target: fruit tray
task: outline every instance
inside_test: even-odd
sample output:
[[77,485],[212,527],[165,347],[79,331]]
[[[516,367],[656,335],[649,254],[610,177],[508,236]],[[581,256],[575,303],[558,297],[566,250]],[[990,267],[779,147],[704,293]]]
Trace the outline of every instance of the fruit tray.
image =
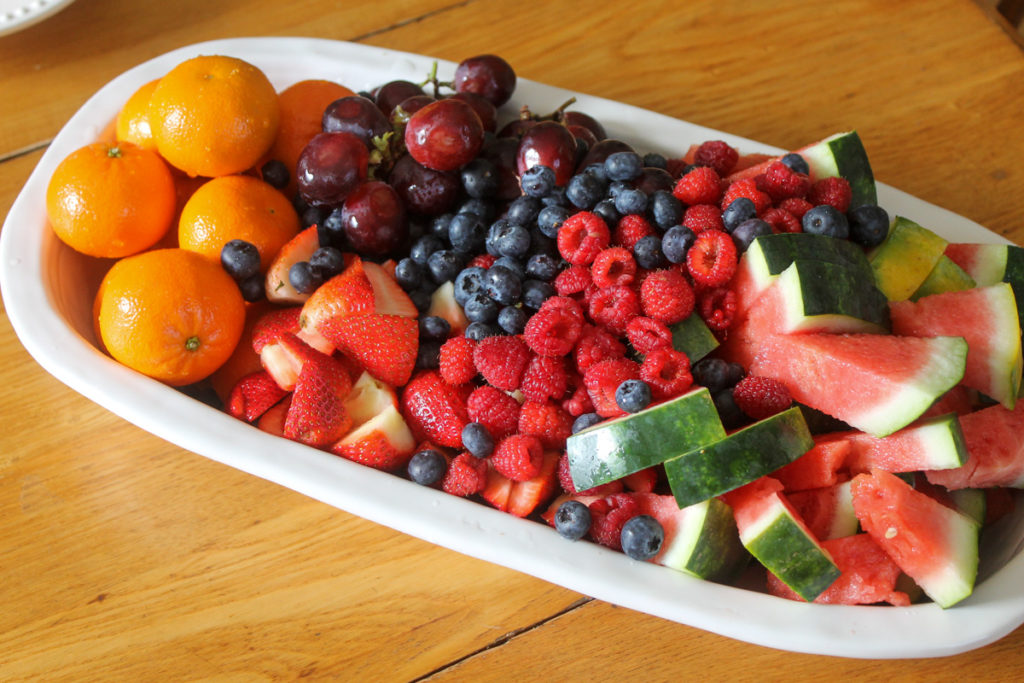
[[[112,80],[85,103],[51,143],[13,205],[0,236],[0,282],[7,314],[23,345],[46,370],[68,386],[134,424],[185,449],[271,481],[364,518],[464,554],[502,565],[605,601],[743,641],[791,651],[861,658],[908,658],[952,655],[994,642],[1024,622],[1024,514],[1021,506],[983,537],[980,583],[971,597],[947,611],[931,603],[905,607],[811,605],[789,601],[752,590],[702,581],[655,564],[638,562],[593,543],[566,541],[550,528],[268,434],[116,363],[95,348],[90,302],[106,263],[80,256],[59,242],[47,225],[44,199],[47,182],[58,162],[75,149],[97,139],[107,130],[125,99],[141,85],[160,76],[182,60],[201,54],[224,54],[242,58],[262,68],[278,89],[305,78],[329,78],[359,91],[393,79],[423,80],[435,60],[429,57],[328,40],[289,38],[251,38],[208,42],[181,48],[135,67]],[[766,145],[630,106],[520,79],[506,112],[515,112],[526,102],[536,111],[550,111],[574,96],[577,108],[602,121],[611,136],[627,140],[638,150],[680,154],[693,142],[722,138],[743,152],[774,152]],[[879,203],[891,213],[909,216],[953,241],[1007,242],[971,221],[879,183]],[[439,74],[453,73],[455,64],[439,61]]]

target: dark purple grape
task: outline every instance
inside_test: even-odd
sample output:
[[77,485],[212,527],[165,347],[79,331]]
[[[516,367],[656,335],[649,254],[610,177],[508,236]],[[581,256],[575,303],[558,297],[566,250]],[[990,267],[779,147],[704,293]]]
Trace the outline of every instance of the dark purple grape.
[[614,153],[622,151],[635,151],[629,144],[619,140],[607,138],[599,141],[596,145],[592,146],[590,150],[579,166],[579,170],[583,170],[588,166],[592,164],[603,164],[606,158]]
[[301,153],[297,164],[296,179],[299,194],[304,201],[313,206],[340,206],[351,191],[368,177],[369,151],[361,139],[355,135],[345,132],[326,132],[315,135]]
[[454,99],[458,99],[465,102],[471,106],[480,118],[485,131],[492,132],[496,132],[497,122],[497,109],[489,100],[475,93],[469,92],[461,92],[450,96]]
[[373,149],[372,139],[383,135],[391,130],[388,120],[371,100],[360,96],[351,96],[338,99],[327,106],[322,117],[323,132],[346,132],[351,133],[363,140],[367,147]]
[[395,80],[384,84],[374,91],[374,100],[378,108],[386,117],[390,117],[394,107],[410,97],[424,95],[425,93],[419,85],[405,80]]
[[361,254],[378,255],[388,254],[398,248],[406,239],[408,232],[404,205],[397,192],[389,184],[379,181],[368,181],[355,188],[345,200],[342,210],[342,224],[346,237],[354,249]]
[[521,194],[516,161],[519,143],[516,139],[504,137],[497,137],[486,142],[479,155],[490,161],[495,167],[498,180],[498,188],[494,196],[495,199],[508,201],[516,198]]
[[413,114],[432,102],[436,101],[434,97],[423,94],[408,98],[397,105],[391,111],[389,119],[392,126],[405,125]]
[[674,187],[676,183],[672,177],[666,170],[652,167],[643,167],[640,176],[631,181],[632,185],[646,194],[652,195],[657,191],[671,191]]
[[510,65],[500,56],[486,54],[465,59],[457,66],[454,77],[454,84],[456,92],[471,92],[481,95],[491,102],[495,107],[499,107],[510,99],[516,87],[516,74]]
[[599,141],[590,129],[577,124],[569,124],[567,127],[574,137],[585,142],[588,145],[588,149],[593,147]]
[[409,153],[416,161],[428,168],[441,171],[453,171],[472,160],[483,146],[484,130],[480,118],[469,104],[460,100],[449,98],[428,104],[411,116],[405,130],[405,143]]
[[565,186],[575,171],[576,141],[571,132],[563,124],[553,121],[542,121],[527,129],[521,138],[517,154],[517,170],[520,175],[533,166],[542,165],[549,167],[555,172],[557,186]]
[[568,126],[581,126],[590,130],[598,141],[606,139],[607,135],[603,125],[591,116],[582,112],[576,111],[567,111],[563,113],[563,122]]
[[511,138],[517,140],[521,139],[524,133],[539,122],[533,119],[524,119],[520,118],[509,122],[498,131],[497,136],[500,138]]
[[459,197],[461,189],[461,181],[457,173],[432,170],[423,166],[406,153],[397,160],[389,175],[388,181],[412,212],[429,216],[438,216],[451,209]]

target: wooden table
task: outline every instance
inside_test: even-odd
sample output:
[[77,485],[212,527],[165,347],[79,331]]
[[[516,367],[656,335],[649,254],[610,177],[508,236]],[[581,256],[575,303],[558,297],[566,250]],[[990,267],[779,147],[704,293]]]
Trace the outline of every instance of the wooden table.
[[[541,581],[421,542],[171,446],[87,401],[45,373],[23,350],[4,315],[0,321],[0,415],[0,680],[264,680],[275,679],[412,680],[424,678],[531,680],[656,680],[691,676],[739,680],[790,677],[1007,680],[1024,667],[1024,628],[986,648],[941,660],[872,661],[797,655],[742,643],[596,601]],[[526,78],[622,101],[788,149],[852,126],[865,139],[878,179],[982,223],[1018,243],[1024,243],[1024,171],[1021,167],[1024,58],[1020,45],[987,11],[967,0],[936,0],[926,3],[699,0],[672,4],[646,0],[623,3],[397,0],[362,3],[182,0],[162,3],[98,0],[77,3],[40,24],[0,40],[0,212],[5,213],[50,139],[88,96],[115,75],[151,57],[183,45],[220,37],[279,35],[327,37],[427,54],[455,61],[484,51],[502,54]]]

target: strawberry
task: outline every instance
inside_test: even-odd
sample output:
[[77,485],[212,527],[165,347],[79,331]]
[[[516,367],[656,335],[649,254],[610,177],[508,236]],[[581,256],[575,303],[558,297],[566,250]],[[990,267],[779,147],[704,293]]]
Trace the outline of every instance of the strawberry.
[[389,406],[398,407],[397,395],[391,386],[373,377],[370,373],[363,371],[356,380],[349,394],[345,400],[345,408],[353,421],[353,427],[357,427],[382,412]]
[[257,420],[268,410],[286,396],[287,392],[279,387],[273,378],[265,371],[259,371],[244,376],[233,388],[227,403],[228,412],[235,417],[250,422]]
[[489,467],[487,481],[481,495],[486,500],[497,509],[504,512],[508,511],[509,502],[509,498],[516,483],[499,473],[494,467]]
[[447,384],[436,371],[428,370],[416,374],[405,387],[400,400],[401,411],[414,435],[419,440],[428,439],[442,446],[453,448],[461,448],[461,433],[469,419],[467,413],[466,403],[457,387]]
[[252,342],[253,348],[257,354],[261,353],[263,348],[268,344],[277,342],[283,334],[288,333],[297,334],[301,328],[299,322],[302,306],[291,306],[284,308],[274,309],[266,313],[255,322],[252,333]]
[[[352,387],[351,380],[345,366],[332,357],[318,352],[307,346],[308,351],[298,375],[284,427],[284,435],[288,438],[317,447],[325,446],[338,440],[350,429],[352,421],[344,407],[344,402]],[[284,343],[291,343],[291,339],[285,338]]]
[[287,303],[301,303],[309,298],[309,294],[300,293],[292,286],[289,280],[289,271],[294,264],[303,261],[308,261],[314,252],[320,247],[318,231],[316,226],[311,226],[300,232],[282,247],[268,268],[265,285],[266,297],[269,301],[282,304]]
[[346,268],[339,274],[333,277],[316,289],[303,305],[299,321],[301,330],[308,335],[319,335],[319,325],[323,320],[332,319],[355,313],[372,313],[374,306],[373,287],[365,274],[362,261],[354,256]]
[[286,395],[283,400],[273,406],[263,413],[256,423],[257,428],[267,433],[279,436],[284,437],[284,426],[286,418],[292,399],[291,395]]
[[424,316],[435,316],[440,317],[448,321],[451,330],[449,336],[454,337],[462,335],[469,324],[462,307],[454,298],[454,286],[451,281],[447,281],[436,289],[431,297],[431,303]]
[[519,517],[526,517],[555,493],[558,489],[558,478],[557,471],[560,457],[557,451],[546,451],[543,456],[543,461],[537,475],[525,481],[515,483],[511,489],[508,501],[508,512]]
[[415,304],[390,273],[381,266],[371,261],[365,261],[363,265],[364,272],[372,286],[374,312],[384,315],[395,315],[415,318],[418,314]]
[[353,314],[321,321],[318,329],[324,337],[373,376],[393,386],[403,386],[409,379],[415,366],[418,350],[418,324],[416,319],[404,316],[369,313],[365,314]]
[[395,406],[389,405],[379,413],[349,433],[331,447],[332,452],[349,460],[382,470],[391,471],[404,466],[415,451],[416,443],[408,426]]

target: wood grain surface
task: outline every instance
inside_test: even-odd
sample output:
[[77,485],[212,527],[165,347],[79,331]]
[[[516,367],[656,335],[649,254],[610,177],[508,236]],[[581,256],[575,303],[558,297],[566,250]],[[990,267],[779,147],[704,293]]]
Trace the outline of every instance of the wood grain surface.
[[[23,349],[4,314],[0,319],[0,573],[0,681],[357,680],[670,680],[863,679],[1012,680],[1024,669],[1024,629],[974,652],[942,659],[875,661],[802,655],[750,645],[596,601],[553,585],[413,539],[167,444],[84,399],[44,372]],[[173,48],[217,37],[295,35],[349,40],[454,60],[484,52],[501,53],[525,78],[628,103],[781,147],[792,148],[836,131],[856,127],[865,141],[878,179],[978,222],[1024,245],[1024,136],[1024,51],[983,8],[967,0],[776,2],[721,0],[615,3],[381,0],[363,3],[180,0],[160,3],[97,0],[78,2],[36,26],[0,39],[0,215],[4,216],[49,141],[89,95],[122,71]],[[683,151],[665,140],[666,153]]]

